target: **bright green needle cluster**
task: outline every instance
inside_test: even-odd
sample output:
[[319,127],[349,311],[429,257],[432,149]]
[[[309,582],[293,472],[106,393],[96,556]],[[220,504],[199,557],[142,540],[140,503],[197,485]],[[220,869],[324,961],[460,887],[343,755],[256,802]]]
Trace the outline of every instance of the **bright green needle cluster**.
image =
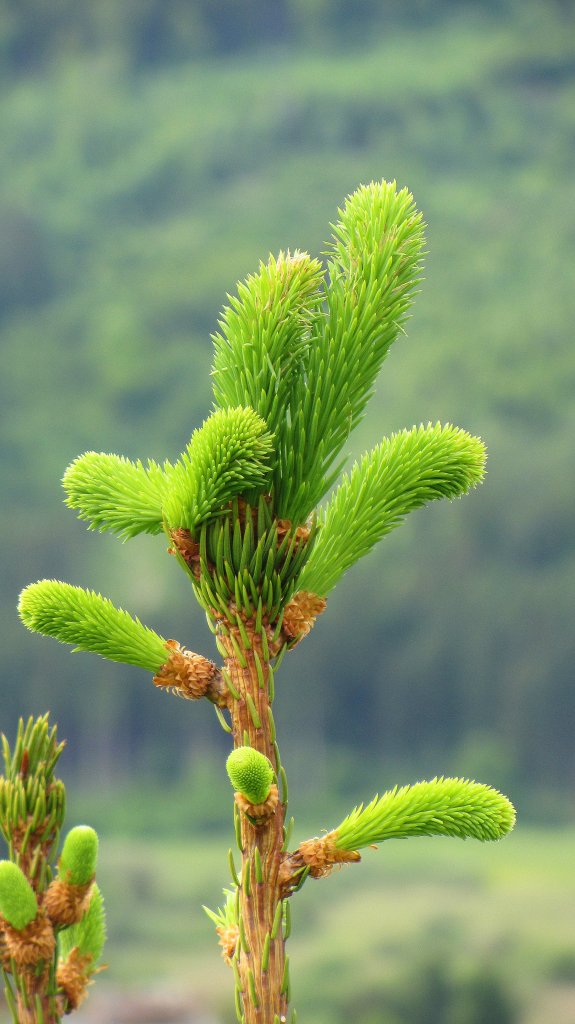
[[317,318],[323,280],[323,270],[320,263],[305,253],[297,251],[292,254],[280,252],[278,258],[271,256],[266,264],[260,263],[259,271],[238,286],[237,295],[230,298],[230,305],[224,309],[220,323],[221,333],[213,335],[215,354],[212,373],[214,397],[219,408],[250,405],[267,423],[272,434],[284,420],[293,382],[297,374],[302,372],[302,363],[311,339],[311,326]]
[[412,836],[450,836],[464,839],[470,837],[483,841],[500,839],[514,827],[515,811],[509,800],[495,789],[472,781],[455,778],[436,778],[428,782],[421,782],[411,786],[397,787],[380,797],[376,796],[366,807],[359,805],[335,830],[335,844],[338,849],[352,851],[393,838],[404,838]]
[[114,532],[127,539],[142,533],[159,534],[165,526],[195,530],[198,525],[218,512],[236,495],[262,488],[271,471],[272,439],[265,421],[251,407],[239,407],[217,410],[194,433],[186,450],[175,465],[165,462],[163,467],[149,460],[145,467],[140,461],[134,463],[120,456],[88,452],[74,461],[66,471],[63,480],[68,506],[78,511],[80,518],[89,521],[91,529]]
[[23,623],[32,631],[53,637],[61,642],[74,645],[74,651],[91,651],[113,661],[136,665],[156,673],[168,658],[164,639],[124,611],[115,607],[111,601],[96,593],[55,580],[43,580],[29,586],[21,592],[18,609]]
[[[241,636],[248,620],[272,630],[273,644],[281,644],[296,626],[283,616],[294,595],[302,591],[325,597],[349,568],[413,510],[436,498],[460,496],[482,479],[485,455],[482,442],[456,427],[435,424],[392,435],[363,457],[343,479],[324,509],[317,506],[340,473],[342,448],[363,414],[386,354],[406,321],[419,279],[424,241],[424,224],[409,191],[383,180],[362,186],[347,198],[335,224],[326,268],[303,252],[283,252],[264,263],[238,289],[223,312],[214,342],[213,386],[215,410],[194,433],[176,463],[132,462],[118,455],[89,452],[74,461],[63,476],[68,504],[94,529],[111,531],[126,539],[141,533],[169,533],[172,553],[190,577],[196,596],[211,619],[233,622]],[[167,660],[164,639],[96,593],[54,581],[41,581],[22,592],[19,611],[27,627],[115,661],[138,665],[155,673]]]
[[362,415],[383,361],[407,315],[418,280],[423,243],[423,222],[407,189],[397,191],[395,183],[373,182],[349,196],[335,227],[326,281],[320,264],[301,252],[272,258],[242,284],[221,317],[221,333],[215,335],[214,394],[217,405],[248,404],[264,417],[274,435],[277,457],[273,487],[278,515],[299,524],[304,521],[338,474],[329,469]]
[[333,434],[332,442],[339,450],[347,435],[346,419],[355,427],[372,392],[374,383],[383,361],[407,316],[419,278],[424,237],[422,216],[416,210],[413,198],[407,188],[397,191],[395,182],[373,182],[357,190],[349,197],[334,228],[333,257],[329,263],[328,320],[323,342],[327,373],[320,381],[322,397],[328,396],[331,388],[336,387],[339,415],[332,413],[327,422]]
[[74,948],[78,947],[80,954],[90,958],[90,964],[89,973],[93,973],[102,954],[106,939],[106,925],[104,901],[99,887],[94,884],[88,909],[80,922],[69,927],[59,933],[59,955],[62,960],[66,960]]
[[38,911],[38,905],[34,891],[21,869],[15,863],[8,861],[0,861],[0,913],[12,927],[19,931],[23,929],[35,919]]
[[135,463],[121,456],[91,452],[87,452],[75,460],[67,469],[62,482],[67,495],[66,504],[79,513],[79,518],[90,522],[90,529],[115,532],[125,540],[141,533],[156,534],[161,533],[163,524],[162,507],[167,484],[167,475],[171,467],[167,462],[163,468],[150,460],[145,467],[139,460]]
[[235,749],[229,756],[226,763],[226,767],[231,783],[235,790],[240,792],[253,804],[260,804],[267,800],[274,777],[274,769],[268,758],[252,747],[243,746]]
[[162,515],[170,528],[183,528],[193,531],[203,522],[217,514],[234,496],[261,490],[270,476],[273,447],[272,438],[263,419],[251,408],[239,407],[215,411],[193,435],[186,451],[171,471]]
[[357,190],[348,199],[336,224],[324,295],[324,316],[315,322],[315,333],[305,355],[304,370],[293,387],[289,410],[278,439],[280,462],[276,484],[280,513],[297,522],[303,522],[337,476],[338,470],[329,471],[354,427],[360,421],[384,359],[407,316],[418,280],[424,239],[422,219],[407,188],[397,191],[395,182],[374,182]]
[[98,836],[94,829],[88,826],[77,826],[69,831],[65,839],[59,861],[58,870],[58,876],[70,884],[80,886],[87,885],[95,876],[98,852]]
[[[194,433],[177,463],[132,462],[120,456],[88,452],[70,465],[63,479],[68,504],[94,529],[113,531],[125,539],[140,533],[169,533],[180,565],[189,572],[200,603],[228,614],[231,599],[237,609],[258,609],[275,619],[298,589],[325,597],[349,568],[412,510],[436,498],[460,496],[482,479],[485,451],[481,441],[450,425],[421,427],[392,436],[362,458],[343,479],[325,509],[317,511],[318,502],[337,479],[342,464],[335,464],[349,435],[362,416],[384,359],[407,317],[419,279],[424,242],[423,223],[410,192],[384,180],[361,187],[347,198],[335,225],[326,269],[304,252],[279,252],[240,285],[224,310],[214,340],[213,388],[216,409]],[[162,640],[100,597],[71,588],[48,594],[46,588],[64,585],[44,582],[22,596],[21,609],[28,626],[109,658],[157,669],[165,659]],[[259,533],[262,507],[270,520],[269,536],[273,539],[274,521],[290,531],[285,548],[267,545],[265,563],[254,556],[257,572],[245,574],[256,512]],[[314,513],[317,527],[296,550],[291,535]],[[287,555],[294,549],[299,565],[287,569]],[[60,615],[56,606],[61,598],[67,605]]]
[[435,424],[403,431],[383,440],[374,450],[366,454],[343,479],[325,509],[320,512],[318,536],[313,550],[299,581],[299,588],[324,596],[334,587],[345,571],[370,550],[385,535],[402,522],[405,515],[435,499],[459,497],[480,482],[483,476],[486,453],[481,440],[454,426]]

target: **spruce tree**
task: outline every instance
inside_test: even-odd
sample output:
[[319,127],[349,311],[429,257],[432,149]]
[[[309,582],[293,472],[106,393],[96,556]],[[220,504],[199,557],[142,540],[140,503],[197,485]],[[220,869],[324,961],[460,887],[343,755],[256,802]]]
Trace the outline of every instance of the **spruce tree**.
[[174,463],[132,462],[118,455],[88,452],[70,465],[63,478],[68,505],[94,529],[133,539],[139,533],[163,534],[206,615],[222,664],[161,636],[99,594],[50,579],[30,585],[20,595],[20,616],[28,628],[112,660],[137,665],[152,673],[155,685],[190,700],[209,699],[233,747],[226,765],[234,791],[234,829],[240,864],[230,851],[230,879],[221,909],[209,912],[233,976],[238,1020],[244,1024],[280,1024],[289,1018],[290,980],[286,943],[290,927],[290,899],[308,878],[324,878],[336,864],[360,862],[363,847],[393,839],[427,834],[497,840],[513,827],[515,813],[507,798],[487,786],[463,779],[438,778],[385,793],[352,810],[338,827],[291,848],[286,772],[281,760],[273,714],[276,675],[282,658],[309,633],[339,578],[412,511],[436,499],[460,497],[482,481],[486,451],[481,440],[450,424],[419,425],[382,440],[342,476],[343,447],[362,417],[391,344],[403,330],[420,278],[425,226],[409,191],[383,181],[358,188],[340,209],[325,267],[304,252],[282,252],[259,266],[228,301],[214,338],[213,410]]
[[55,877],[53,867],[64,821],[66,797],[64,783],[53,774],[65,744],[57,741],[57,728],[49,725],[48,714],[36,719],[20,720],[16,741],[12,749],[6,737],[2,736],[4,775],[0,776],[0,831],[8,847],[8,859],[0,861],[0,966],[4,980],[4,994],[14,1024],[55,1024],[80,1006],[96,973],[106,937],[103,899],[95,880],[98,846],[98,835],[89,826],[77,826],[68,831],[61,848]]

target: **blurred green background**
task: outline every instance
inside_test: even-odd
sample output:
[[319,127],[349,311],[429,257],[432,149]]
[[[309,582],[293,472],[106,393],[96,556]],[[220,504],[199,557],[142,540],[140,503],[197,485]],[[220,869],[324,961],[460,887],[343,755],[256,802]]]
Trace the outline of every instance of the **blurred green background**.
[[[222,765],[228,747],[211,708],[186,706],[155,691],[139,670],[113,666],[25,633],[14,612],[20,588],[42,576],[99,589],[164,634],[210,656],[213,642],[186,582],[158,538],[139,538],[123,546],[113,537],[90,534],[63,505],[59,479],[70,460],[87,449],[173,459],[210,409],[211,339],[225,295],[271,251],[289,247],[322,253],[339,204],[360,183],[384,177],[411,188],[429,226],[425,277],[407,333],[393,348],[366,418],[351,440],[351,457],[392,431],[422,421],[451,421],[483,436],[490,451],[487,482],[466,500],[417,513],[346,577],[310,638],[284,661],[278,682],[277,720],[299,837],[336,823],[352,804],[394,784],[442,773],[466,774],[505,789],[517,804],[521,823],[515,835],[495,849],[422,841],[387,849],[297,897],[292,944],[295,1006],[313,1024],[571,1024],[575,1019],[575,705],[574,652],[575,304],[575,5],[572,0],[438,0],[97,0],[1,0],[0,394],[2,687],[0,729],[13,734],[19,714],[51,712],[69,743],[63,763],[74,818],[101,828],[111,933],[107,971],[86,1020],[157,1019],[119,1016],[120,991],[158,986],[165,1021],[231,1022],[229,980],[198,904],[216,904],[225,882],[230,799]],[[166,986],[189,1008],[167,1017]]]

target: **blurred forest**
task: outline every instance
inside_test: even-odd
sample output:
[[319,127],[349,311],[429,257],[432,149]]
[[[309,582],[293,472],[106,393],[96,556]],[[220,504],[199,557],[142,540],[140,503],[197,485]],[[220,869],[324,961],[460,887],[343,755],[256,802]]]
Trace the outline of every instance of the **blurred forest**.
[[394,430],[426,420],[452,421],[483,436],[490,452],[486,484],[465,500],[416,513],[343,581],[309,640],[285,660],[278,681],[278,727],[293,792],[324,799],[327,788],[360,798],[388,784],[443,772],[473,775],[508,790],[524,812],[547,821],[573,819],[575,689],[574,666],[575,288],[575,7],[572,3],[363,0],[122,0],[5,0],[1,3],[0,278],[2,541],[0,594],[3,648],[0,728],[12,733],[18,715],[51,710],[69,744],[66,763],[82,787],[129,787],[134,779],[179,781],[188,793],[220,773],[225,740],[211,708],[183,705],[155,691],[142,671],[111,665],[26,634],[14,611],[22,586],[51,576],[98,589],[160,631],[212,657],[212,639],[186,583],[159,538],[139,538],[123,546],[113,537],[90,534],[63,505],[59,479],[72,458],[90,448],[136,457],[175,458],[210,408],[211,339],[225,295],[270,252],[285,247],[322,252],[339,204],[360,183],[385,176],[411,188],[428,224],[427,270],[406,337],[396,341],[365,420],[351,440],[351,458]]

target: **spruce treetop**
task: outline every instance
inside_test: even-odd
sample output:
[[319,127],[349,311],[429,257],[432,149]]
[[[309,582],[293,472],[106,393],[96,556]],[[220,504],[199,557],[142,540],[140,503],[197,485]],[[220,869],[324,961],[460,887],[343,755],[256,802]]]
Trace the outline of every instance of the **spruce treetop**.
[[[362,417],[384,359],[406,321],[420,277],[424,239],[423,221],[408,190],[387,182],[371,182],[348,197],[333,228],[326,267],[300,250],[272,256],[230,296],[214,335],[213,410],[174,462],[137,461],[93,451],[77,458],[63,475],[66,502],[93,529],[114,532],[127,541],[140,533],[167,534],[180,565],[191,576],[196,595],[210,616],[216,607],[224,615],[230,601],[276,623],[288,607],[284,637],[293,645],[307,631],[320,606],[307,618],[301,609],[309,593],[323,600],[346,571],[413,510],[441,497],[459,497],[481,482],[486,454],[481,440],[452,425],[421,425],[384,439],[345,473],[324,506],[319,504],[340,475],[342,446]],[[22,592],[19,614],[29,628],[86,650],[157,672],[166,661],[166,640],[95,593],[55,581],[41,581]],[[229,551],[225,550],[228,522],[244,517]],[[298,604],[300,634],[291,632],[293,598]],[[273,533],[283,556],[280,571],[270,538]]]
[[[391,790],[351,810],[338,827],[289,850],[294,818],[287,820],[288,784],[279,749],[273,710],[277,671],[284,655],[307,636],[340,578],[411,512],[441,498],[456,499],[477,486],[483,478],[486,454],[482,440],[451,424],[419,424],[382,439],[344,472],[343,447],[363,416],[389,348],[404,329],[421,275],[425,227],[409,190],[384,181],[362,186],[346,199],[334,226],[326,266],[300,250],[271,256],[229,296],[214,337],[213,408],[177,456],[159,463],[92,451],[78,457],[63,475],[66,502],[91,529],[115,533],[126,542],[142,533],[163,535],[204,611],[223,662],[222,666],[158,634],[96,592],[55,580],[41,580],[22,591],[18,610],[26,627],[74,647],[147,670],[160,690],[191,700],[209,699],[234,747],[225,764],[234,789],[234,828],[241,868],[229,850],[230,884],[222,908],[206,912],[216,927],[224,959],[234,971],[236,1014],[241,1024],[277,1024],[288,1019],[290,980],[285,944],[290,932],[290,898],[309,878],[324,878],[337,865],[361,861],[360,849],[391,839],[427,835],[496,840],[512,829],[516,815],[508,799],[489,786],[463,779],[442,777]],[[98,837],[82,826],[67,835],[56,878],[46,894],[46,906],[58,928],[66,924],[58,947],[65,959],[56,976],[69,1008],[75,1009],[95,969],[105,936],[102,899],[93,883]],[[0,864],[0,910],[19,922],[29,921],[35,905],[18,874]],[[8,837],[13,797],[0,791],[0,827]],[[22,754],[20,742],[15,756],[4,754],[13,775]],[[78,963],[82,969],[80,990],[76,984]]]

